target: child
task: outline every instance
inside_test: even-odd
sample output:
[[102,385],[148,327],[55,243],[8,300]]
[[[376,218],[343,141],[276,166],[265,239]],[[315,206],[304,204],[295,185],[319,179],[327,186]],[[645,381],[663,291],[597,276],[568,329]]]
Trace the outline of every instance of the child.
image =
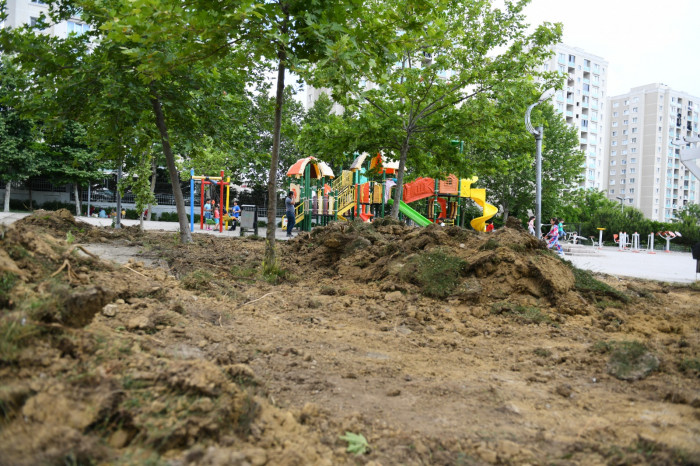
[[535,216],[530,216],[528,223],[528,232],[534,236],[536,236],[536,233],[534,224],[535,220]]
[[558,221],[555,217],[550,219],[551,228],[549,232],[546,236],[548,240],[547,247],[551,250],[555,245],[559,255],[563,257],[563,250],[561,246],[558,241],[559,231]]
[[214,210],[214,212],[215,230],[219,230],[220,215],[220,211],[219,206],[218,207],[215,203],[213,210]]

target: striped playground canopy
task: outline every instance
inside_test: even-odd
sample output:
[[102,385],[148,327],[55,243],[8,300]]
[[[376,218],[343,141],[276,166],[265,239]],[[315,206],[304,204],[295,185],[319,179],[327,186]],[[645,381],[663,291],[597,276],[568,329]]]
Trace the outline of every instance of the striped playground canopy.
[[363,153],[356,157],[348,170],[353,171],[360,170],[366,158],[369,154],[367,152],[363,152]]
[[323,177],[334,178],[333,170],[325,163],[311,156],[306,158],[300,159],[294,164],[290,168],[287,173],[287,176],[299,178],[303,176],[307,165],[310,164],[310,175],[312,179],[319,179]]
[[370,169],[377,171],[381,173],[383,172],[387,174],[393,174],[397,173],[399,166],[399,162],[391,160],[387,158],[380,152],[371,160]]

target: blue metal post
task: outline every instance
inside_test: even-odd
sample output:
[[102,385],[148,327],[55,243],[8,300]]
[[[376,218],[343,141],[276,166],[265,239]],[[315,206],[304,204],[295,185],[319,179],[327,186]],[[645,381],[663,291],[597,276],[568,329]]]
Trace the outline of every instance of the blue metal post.
[[195,187],[194,178],[194,169],[192,168],[190,172],[191,177],[190,182],[190,224],[191,232],[194,232],[194,193]]

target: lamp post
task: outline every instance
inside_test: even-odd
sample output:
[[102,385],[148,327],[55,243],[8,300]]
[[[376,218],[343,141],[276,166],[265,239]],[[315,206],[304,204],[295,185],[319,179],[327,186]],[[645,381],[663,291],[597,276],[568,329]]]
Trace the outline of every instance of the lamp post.
[[616,200],[617,199],[620,201],[621,205],[621,212],[624,212],[624,201],[629,198],[628,197],[624,197],[616,196]]
[[533,108],[547,100],[554,94],[554,89],[549,89],[543,93],[537,101],[528,107],[525,116],[525,123],[529,132],[534,135],[536,143],[536,200],[535,213],[536,235],[539,240],[542,236],[541,231],[541,191],[542,187],[541,172],[541,156],[542,144],[543,126],[533,127],[530,120],[530,115]]

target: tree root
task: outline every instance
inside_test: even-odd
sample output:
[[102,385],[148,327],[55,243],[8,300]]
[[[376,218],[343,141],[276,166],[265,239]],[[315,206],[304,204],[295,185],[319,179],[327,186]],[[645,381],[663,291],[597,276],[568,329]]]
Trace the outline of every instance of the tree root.
[[62,271],[66,268],[68,279],[70,284],[73,284],[73,282],[79,282],[78,278],[74,272],[72,271],[70,263],[68,259],[64,259],[63,263],[51,276],[52,278],[58,275]]

